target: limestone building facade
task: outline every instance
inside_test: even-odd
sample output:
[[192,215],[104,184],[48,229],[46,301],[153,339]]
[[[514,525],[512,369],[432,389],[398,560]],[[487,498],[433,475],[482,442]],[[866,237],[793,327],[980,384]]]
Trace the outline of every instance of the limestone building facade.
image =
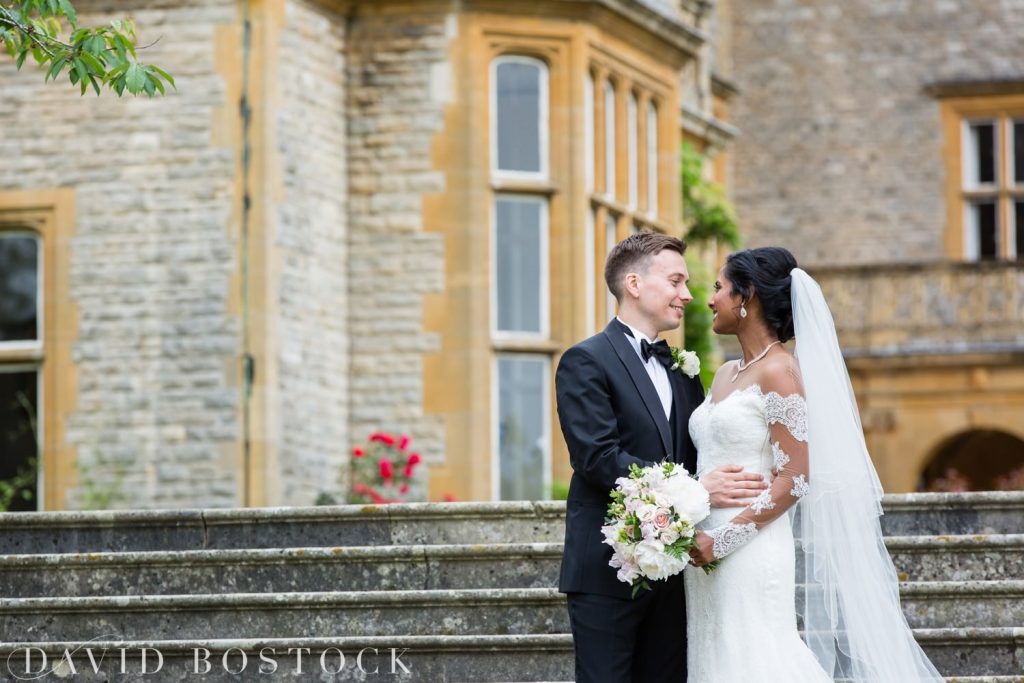
[[184,0],[77,0],[80,22],[94,26],[130,13],[139,26],[146,59],[169,70],[178,90],[160,99],[85,96],[0,59],[0,267],[6,292],[0,310],[0,420],[12,427],[0,479],[23,473],[37,432],[40,456],[34,506],[41,508],[302,505],[345,488],[342,472],[353,448],[376,429],[408,434],[429,467],[428,496],[463,499],[544,498],[569,472],[550,391],[559,352],[603,326],[611,311],[601,278],[604,253],[633,229],[679,232],[679,144],[684,135],[710,150],[724,147],[735,131],[721,118],[734,89],[715,71],[719,17],[706,0]]
[[553,371],[562,350],[600,328],[613,312],[600,273],[609,245],[638,229],[680,233],[679,145],[688,139],[715,161],[708,172],[730,189],[748,245],[786,245],[821,280],[832,303],[871,449],[887,491],[912,491],[958,470],[980,489],[1024,463],[1024,131],[1023,14],[1015,2],[820,0],[184,0],[77,0],[81,21],[94,25],[130,14],[139,24],[146,58],[175,74],[178,91],[156,100],[84,96],[0,58],[0,421],[4,432],[0,479],[16,478],[40,445],[33,508],[302,505],[341,491],[350,450],[378,430],[408,434],[428,465],[428,499],[546,498],[570,473],[553,405]]
[[998,478],[1016,470],[1018,489],[1024,464],[1024,66],[1024,15],[1020,3],[929,0],[916,2],[745,0],[733,2],[729,74],[741,92],[733,107],[734,121],[742,131],[731,152],[730,185],[750,245],[785,245],[820,279],[830,299],[858,397],[869,446],[887,490],[905,491],[932,484],[955,468],[964,484],[983,489],[999,485]]

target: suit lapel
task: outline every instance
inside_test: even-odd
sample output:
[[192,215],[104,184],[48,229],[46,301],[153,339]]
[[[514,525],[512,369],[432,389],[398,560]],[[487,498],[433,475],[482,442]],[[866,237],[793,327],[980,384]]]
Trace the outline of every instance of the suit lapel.
[[673,452],[677,463],[684,464],[686,452],[685,446],[688,435],[687,417],[691,412],[688,408],[689,402],[684,380],[679,370],[669,371],[669,373],[673,396],[673,416],[675,420],[675,440]]
[[[617,320],[613,319],[606,328],[604,332],[632,380],[657,427],[666,456],[671,458],[674,450],[672,446],[671,430],[668,421],[665,416],[661,401],[653,384],[639,357],[625,336],[625,329]],[[676,390],[673,383],[674,400],[678,400]]]

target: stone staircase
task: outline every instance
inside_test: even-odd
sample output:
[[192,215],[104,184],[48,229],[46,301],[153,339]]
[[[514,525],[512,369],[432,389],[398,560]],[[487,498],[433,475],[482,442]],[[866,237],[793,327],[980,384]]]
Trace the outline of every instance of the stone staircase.
[[[27,650],[29,675],[49,670],[72,681],[140,680],[158,681],[347,680],[488,681],[571,681],[572,649],[563,597],[554,590],[561,553],[564,507],[561,503],[454,503],[359,507],[8,514],[0,519],[0,682],[24,678]],[[915,633],[941,671],[955,681],[1024,681],[1024,533],[1024,494],[889,495],[883,520],[888,546],[905,581],[901,588],[904,610]]]

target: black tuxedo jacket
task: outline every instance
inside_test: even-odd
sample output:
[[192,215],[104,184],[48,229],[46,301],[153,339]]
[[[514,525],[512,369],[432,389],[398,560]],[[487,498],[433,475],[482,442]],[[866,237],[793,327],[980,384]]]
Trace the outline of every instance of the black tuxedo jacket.
[[626,476],[632,463],[642,466],[667,459],[682,464],[693,474],[696,466],[696,450],[689,436],[688,423],[691,413],[703,400],[703,388],[698,377],[690,378],[677,370],[668,372],[673,393],[672,426],[666,417],[659,397],[642,361],[626,337],[628,328],[614,318],[604,331],[568,349],[561,358],[556,373],[557,411],[573,469],[566,509],[565,543],[558,588],[563,593],[582,592],[629,598],[632,587],[616,579],[616,570],[608,565],[613,549],[604,543],[601,528],[617,477]]

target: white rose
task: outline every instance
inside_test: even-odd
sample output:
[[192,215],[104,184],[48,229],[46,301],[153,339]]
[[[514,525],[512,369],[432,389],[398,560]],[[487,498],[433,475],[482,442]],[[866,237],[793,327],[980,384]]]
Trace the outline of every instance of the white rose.
[[612,545],[617,542],[621,531],[625,528],[625,523],[620,521],[610,525],[602,526],[601,530],[605,538],[604,542],[605,544]]
[[700,362],[696,353],[692,351],[680,350],[677,357],[683,362],[677,362],[673,367],[679,367],[683,373],[692,378],[700,372]]
[[664,550],[664,544],[658,541],[643,541],[637,544],[636,551],[634,558],[642,574],[652,580],[661,580],[676,574],[685,567],[684,563],[666,554]]
[[663,487],[662,492],[671,502],[672,507],[678,515],[690,525],[696,525],[710,514],[710,504],[707,490],[697,481],[681,473],[668,479]]
[[635,552],[635,544],[618,542],[612,545],[615,555],[620,558],[620,562],[629,562],[633,560]]
[[622,564],[617,573],[618,580],[627,583],[631,583],[636,579],[640,577],[640,572],[638,566],[633,562],[628,562],[623,564]]
[[659,540],[666,545],[670,545],[678,540],[680,536],[678,532],[673,528],[669,528],[661,531]]
[[642,522],[652,522],[658,510],[657,506],[647,503],[641,503],[636,512],[638,519]]
[[660,463],[646,467],[643,480],[650,489],[658,489],[664,481],[664,474]]

